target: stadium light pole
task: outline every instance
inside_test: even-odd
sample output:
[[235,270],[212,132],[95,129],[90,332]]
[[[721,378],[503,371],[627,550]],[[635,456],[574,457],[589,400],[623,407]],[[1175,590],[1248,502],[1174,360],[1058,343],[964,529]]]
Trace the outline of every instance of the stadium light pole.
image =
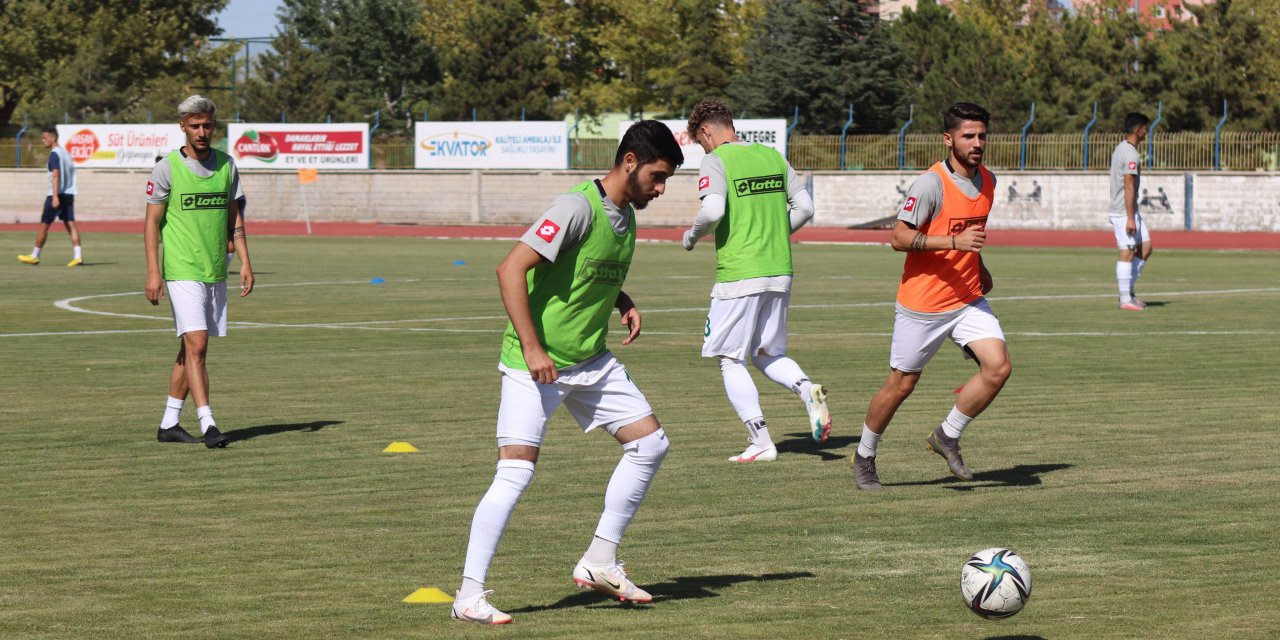
[[23,124],[19,131],[17,132],[15,142],[15,168],[21,168],[21,140],[24,134],[28,129],[28,115],[24,112]]
[[792,132],[794,128],[798,125],[799,115],[799,108],[797,105],[794,109],[794,117],[793,121],[786,130],[786,140],[789,148],[789,141]]
[[1148,155],[1147,164],[1148,168],[1154,168],[1154,138],[1156,129],[1162,120],[1163,103],[1162,100],[1158,102],[1157,116],[1151,124],[1149,128],[1148,137]]
[[1027,131],[1034,122],[1035,118],[1036,103],[1033,99],[1029,120],[1024,125],[1022,129],[1021,142],[1020,165],[1020,170],[1025,171],[1026,166],[1027,144]]
[[1084,132],[1082,166],[1082,170],[1087,170],[1089,161],[1089,142],[1090,132],[1092,128],[1096,123],[1097,119],[1097,110],[1098,104],[1096,100],[1093,105],[1093,112],[1091,120],[1087,123]]
[[854,113],[853,104],[848,104],[848,119],[842,128],[841,139],[840,163],[839,167],[842,171],[846,169],[846,139],[848,130],[854,121]]
[[1214,152],[1213,156],[1214,162],[1214,171],[1221,171],[1220,144],[1220,132],[1228,117],[1228,104],[1225,98],[1223,100],[1223,113],[1215,129],[1214,144]]
[[375,110],[375,122],[368,134],[368,142],[370,146],[369,161],[368,168],[372,169],[373,161],[373,156],[371,147],[374,133],[380,128],[380,110]]
[[900,128],[899,137],[898,170],[903,170],[905,163],[905,135],[907,130],[913,122],[914,118],[914,103],[911,103],[909,110],[909,120]]
[[574,117],[574,123],[567,133],[566,141],[567,157],[567,168],[572,170],[572,151],[573,139],[576,138],[579,124],[579,116],[580,110],[575,110]]

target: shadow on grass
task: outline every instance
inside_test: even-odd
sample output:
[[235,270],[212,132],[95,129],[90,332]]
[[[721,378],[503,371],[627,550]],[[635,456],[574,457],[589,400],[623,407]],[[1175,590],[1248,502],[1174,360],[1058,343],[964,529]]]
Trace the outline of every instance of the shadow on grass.
[[885,486],[919,486],[946,485],[946,488],[959,491],[971,491],[975,489],[1009,487],[1040,486],[1043,482],[1040,475],[1070,468],[1072,464],[1058,463],[1056,464],[1020,465],[1010,468],[974,473],[974,480],[966,482],[951,476],[927,481],[896,483],[885,483]]
[[231,442],[247,440],[262,436],[266,436],[293,431],[318,431],[325,427],[343,424],[344,421],[323,420],[304,423],[280,424],[263,425],[254,427],[250,427],[228,431],[224,433]]
[[1171,304],[1170,302],[1166,301],[1150,301],[1144,303],[1149,307],[1162,307]]
[[818,456],[824,461],[843,460],[849,457],[836,451],[845,447],[858,444],[861,436],[829,436],[825,442],[819,443],[814,441],[810,433],[803,432],[787,434],[788,439],[774,443],[779,453],[794,453]]
[[1002,636],[992,636],[985,639],[986,640],[1048,640],[1040,635],[1004,635]]
[[[740,574],[724,575],[679,577],[667,582],[640,586],[652,594],[654,603],[678,600],[712,598],[721,596],[717,591],[742,583],[775,581],[817,577],[811,572],[792,572],[758,575]],[[577,607],[596,608],[618,606],[626,606],[634,608],[645,608],[645,605],[631,603],[617,604],[614,598],[596,591],[583,591],[563,598],[555,603],[527,607],[506,611],[511,614],[537,612]]]

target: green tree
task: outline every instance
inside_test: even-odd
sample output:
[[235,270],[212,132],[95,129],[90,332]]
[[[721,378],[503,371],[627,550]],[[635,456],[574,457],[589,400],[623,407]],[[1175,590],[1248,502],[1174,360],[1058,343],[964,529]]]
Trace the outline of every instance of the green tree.
[[233,48],[207,46],[207,39],[221,32],[211,18],[228,0],[149,0],[102,2],[83,0],[9,0],[0,5],[0,122],[10,122],[19,108],[42,122],[61,121],[66,113],[79,120],[96,120],[111,112],[113,119],[139,120],[159,105],[174,106],[191,87],[221,83],[226,61],[235,53]]
[[560,87],[555,74],[549,72],[547,62],[551,55],[551,48],[539,31],[537,20],[538,0],[498,0],[482,3],[455,3],[436,0],[437,10],[428,12],[432,17],[423,29],[439,54],[443,77],[432,103],[433,118],[447,120],[471,119],[473,108],[477,118],[485,120],[513,120],[520,117],[523,109],[526,119],[548,119],[554,116],[554,101],[560,96]]
[[1275,98],[1280,92],[1280,61],[1274,54],[1280,47],[1280,0],[1221,0],[1202,6],[1187,6],[1196,20],[1175,23],[1172,30],[1161,35],[1152,45],[1157,57],[1156,65],[1167,89],[1165,118],[1172,130],[1212,130],[1222,115],[1222,101],[1228,101],[1230,128],[1248,130],[1280,130],[1280,105]]
[[858,131],[885,131],[906,115],[906,86],[896,79],[909,73],[901,50],[878,20],[866,13],[864,3],[853,0],[764,0],[762,14],[745,46],[744,62],[734,86],[735,103],[755,116],[790,116],[796,106],[801,112],[800,131],[815,133],[832,133],[840,130],[847,117],[847,105],[853,104]]
[[931,0],[921,0],[915,10],[907,9],[892,28],[894,38],[910,60],[911,70],[906,80],[911,86],[915,108],[915,130],[941,131],[942,114],[950,104],[961,101],[976,102],[992,112],[992,131],[1018,131],[1025,121],[1033,98],[1026,78],[1027,70],[1008,34],[1021,18],[1019,0],[981,0],[970,5],[958,5],[955,13]]
[[378,111],[386,132],[405,132],[416,111],[424,106],[439,75],[436,55],[420,31],[425,9],[423,0],[286,0],[279,13],[282,27],[274,43],[275,52],[262,55],[258,60],[255,77],[248,82],[240,110],[246,119],[276,120],[283,111],[290,120],[322,120],[330,115],[336,120],[354,121],[369,120]]
[[741,58],[740,50],[752,4],[728,0],[653,0],[643,3],[626,0],[543,0],[539,26],[551,49],[551,69],[563,88],[560,113],[578,110],[592,116],[607,111],[626,111],[636,115],[672,115],[685,111],[703,97],[725,95]]

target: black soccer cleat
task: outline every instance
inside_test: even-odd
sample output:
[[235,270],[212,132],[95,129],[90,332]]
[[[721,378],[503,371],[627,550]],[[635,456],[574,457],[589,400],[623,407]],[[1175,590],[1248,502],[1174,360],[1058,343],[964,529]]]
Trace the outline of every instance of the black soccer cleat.
[[230,443],[230,439],[219,431],[216,426],[212,426],[204,432],[204,437],[203,441],[206,447],[211,449],[216,448],[224,448]]
[[192,444],[201,443],[202,440],[193,436],[177,424],[170,428],[164,428],[158,429],[156,437],[158,442],[165,443],[181,443]]

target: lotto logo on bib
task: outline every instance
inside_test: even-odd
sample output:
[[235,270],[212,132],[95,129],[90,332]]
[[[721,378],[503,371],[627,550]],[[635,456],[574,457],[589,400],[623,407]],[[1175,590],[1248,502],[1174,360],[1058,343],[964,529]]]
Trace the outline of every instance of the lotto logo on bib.
[[185,211],[208,210],[226,210],[228,206],[228,197],[226,193],[189,193],[182,196],[180,201],[181,209]]
[[540,238],[549,243],[555,238],[561,228],[549,219],[545,219],[539,226],[535,234]]
[[734,187],[737,195],[741,197],[773,193],[783,192],[785,184],[784,175],[772,175],[740,179],[734,181]]
[[978,227],[985,230],[986,215],[981,217],[953,219],[950,229],[951,235],[957,235],[970,227]]
[[622,285],[628,271],[628,263],[613,261],[601,261],[587,258],[577,275],[580,280],[618,286]]

